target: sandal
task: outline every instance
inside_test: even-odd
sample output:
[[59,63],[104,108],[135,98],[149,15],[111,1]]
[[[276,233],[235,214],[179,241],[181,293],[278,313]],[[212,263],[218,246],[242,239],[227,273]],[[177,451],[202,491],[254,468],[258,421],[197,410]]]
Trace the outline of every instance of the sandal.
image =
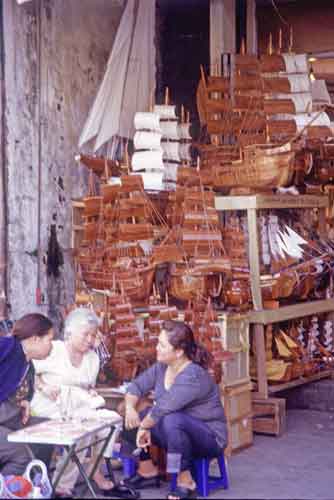
[[113,488],[106,490],[101,489],[102,492],[104,496],[110,497],[121,498],[129,500],[136,500],[140,498],[140,494],[135,489],[128,486],[122,483],[117,483],[119,484],[115,484]]
[[124,480],[125,484],[136,489],[155,488],[159,488],[160,486],[160,476],[146,477],[140,475],[140,474],[136,473],[135,475],[130,477],[130,478]]
[[167,500],[180,500],[190,498],[196,498],[196,489],[191,489],[179,486],[177,486],[175,490],[171,491],[167,494]]

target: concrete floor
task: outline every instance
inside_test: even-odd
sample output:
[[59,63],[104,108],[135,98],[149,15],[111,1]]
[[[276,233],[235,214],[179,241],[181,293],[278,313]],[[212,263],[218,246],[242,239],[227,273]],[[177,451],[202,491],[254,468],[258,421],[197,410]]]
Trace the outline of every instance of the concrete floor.
[[[231,457],[228,462],[230,481],[230,489],[217,491],[210,494],[211,499],[264,499],[268,500],[281,499],[289,500],[293,499],[304,500],[334,500],[334,412],[294,409],[287,412],[287,429],[284,435],[280,438],[255,434],[253,446]],[[168,491],[168,483],[162,483],[161,489],[153,489],[141,490],[141,499],[156,499],[165,498]]]

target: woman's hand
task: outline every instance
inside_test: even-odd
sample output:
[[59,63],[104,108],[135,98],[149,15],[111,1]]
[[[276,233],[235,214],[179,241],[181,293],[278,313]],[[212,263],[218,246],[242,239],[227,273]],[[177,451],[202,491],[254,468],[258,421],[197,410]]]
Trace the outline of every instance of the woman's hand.
[[126,407],[125,416],[125,428],[128,429],[133,429],[139,427],[140,423],[140,418],[138,413],[135,408],[128,406]]
[[60,389],[59,387],[48,384],[44,384],[41,390],[44,395],[49,399],[53,401],[56,401],[58,398],[60,394]]
[[22,421],[23,425],[26,425],[30,417],[30,405],[29,401],[25,400],[23,400],[20,402],[20,406],[22,409]]
[[139,428],[137,433],[136,440],[136,446],[140,448],[143,448],[147,453],[148,449],[148,448],[151,444],[151,434],[150,430],[144,429]]

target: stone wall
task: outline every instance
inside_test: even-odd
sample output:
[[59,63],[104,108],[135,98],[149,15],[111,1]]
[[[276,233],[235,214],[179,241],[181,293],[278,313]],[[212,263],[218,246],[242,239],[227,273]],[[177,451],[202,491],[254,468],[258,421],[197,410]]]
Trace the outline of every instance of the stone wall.
[[[102,78],[124,5],[124,0],[36,0],[20,5],[14,0],[3,0],[4,46],[4,110],[3,127],[5,144],[3,158],[7,180],[7,229],[8,259],[7,280],[8,300],[11,306],[11,317],[16,318],[28,312],[40,311],[60,320],[62,306],[74,300],[74,274],[71,247],[71,200],[86,194],[88,175],[85,167],[77,165],[74,160],[78,138]],[[47,277],[46,266],[46,256],[51,225],[55,225],[57,237],[64,257],[64,263],[59,277]],[[36,297],[40,288],[43,303],[39,306]]]

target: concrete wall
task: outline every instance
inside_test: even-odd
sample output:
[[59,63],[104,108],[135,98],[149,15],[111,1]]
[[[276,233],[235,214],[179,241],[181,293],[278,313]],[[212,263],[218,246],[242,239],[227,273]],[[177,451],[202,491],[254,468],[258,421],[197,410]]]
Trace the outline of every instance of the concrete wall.
[[[70,248],[71,242],[71,199],[85,195],[88,177],[85,167],[77,165],[74,161],[78,138],[101,80],[123,9],[124,0],[36,0],[20,5],[14,0],[3,0],[4,18],[4,51],[5,87],[4,131],[5,143],[4,160],[7,178],[8,242],[8,268],[7,277],[8,299],[12,308],[11,315],[14,319],[30,311],[38,311],[60,318],[61,306],[74,300],[74,275]],[[46,276],[46,255],[51,223],[56,225],[58,241],[62,249],[65,261],[60,277],[56,279]],[[44,302],[39,307],[36,303],[36,289],[40,286]]]

